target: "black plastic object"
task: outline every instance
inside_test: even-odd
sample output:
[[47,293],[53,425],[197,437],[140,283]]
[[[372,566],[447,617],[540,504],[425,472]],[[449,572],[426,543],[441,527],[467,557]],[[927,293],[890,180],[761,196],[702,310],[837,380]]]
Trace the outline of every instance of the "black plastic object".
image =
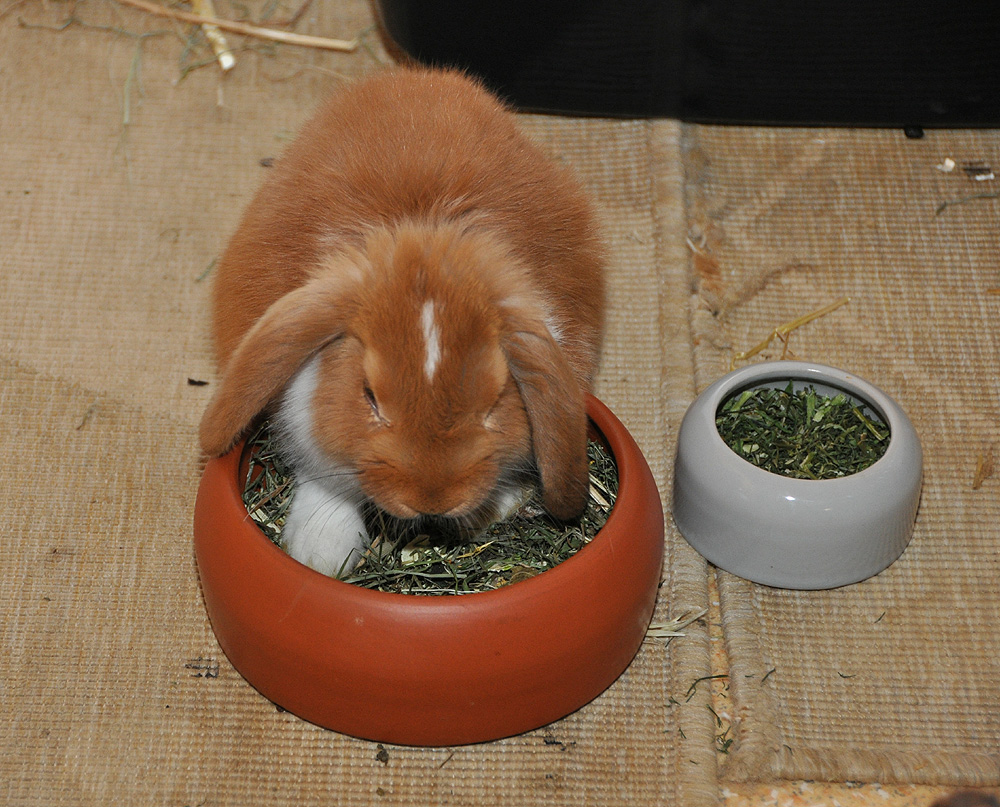
[[377,0],[383,24],[391,40],[418,62],[464,67],[519,108],[539,111],[631,117],[663,116],[699,122],[903,126],[1000,126],[1000,6],[993,0],[822,0],[447,0]]

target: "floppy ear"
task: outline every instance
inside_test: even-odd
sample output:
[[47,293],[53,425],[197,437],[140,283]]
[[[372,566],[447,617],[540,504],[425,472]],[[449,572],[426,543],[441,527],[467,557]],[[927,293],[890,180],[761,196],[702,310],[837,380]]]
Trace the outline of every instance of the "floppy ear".
[[207,455],[217,456],[227,452],[253,420],[282,390],[310,355],[341,335],[353,302],[342,274],[331,272],[319,276],[275,301],[244,336],[226,364],[219,387],[205,411],[200,426],[200,444]]
[[514,315],[508,320],[502,346],[511,372],[527,411],[536,463],[541,475],[543,501],[549,512],[558,519],[570,520],[579,516],[584,510],[589,492],[589,476],[587,454],[587,423],[583,392],[561,349],[543,323],[529,317]]

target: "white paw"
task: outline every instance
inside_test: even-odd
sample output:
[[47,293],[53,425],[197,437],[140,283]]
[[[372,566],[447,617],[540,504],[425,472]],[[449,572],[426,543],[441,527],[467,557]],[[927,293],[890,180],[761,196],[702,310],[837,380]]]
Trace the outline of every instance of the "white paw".
[[337,491],[320,482],[306,481],[297,484],[286,523],[282,532],[282,540],[290,556],[313,569],[329,576],[337,576],[340,572],[352,570],[360,559],[367,535],[357,502],[358,498],[354,492]]
[[500,491],[495,500],[494,504],[496,512],[496,521],[503,521],[515,515],[531,498],[535,491],[535,487],[528,482],[521,485],[511,486]]

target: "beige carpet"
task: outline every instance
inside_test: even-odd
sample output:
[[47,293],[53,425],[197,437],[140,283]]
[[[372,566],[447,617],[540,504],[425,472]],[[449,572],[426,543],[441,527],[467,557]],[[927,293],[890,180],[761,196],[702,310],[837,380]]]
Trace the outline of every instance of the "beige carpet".
[[902,558],[876,579],[830,592],[789,592],[752,585],[724,573],[718,575],[735,710],[735,743],[721,770],[724,779],[788,778],[994,785],[1000,784],[1000,480],[995,475],[974,488],[977,465],[992,452],[1000,458],[1000,341],[996,332],[1000,313],[1000,203],[987,166],[1000,160],[998,132],[929,132],[923,140],[908,140],[896,131],[798,130],[689,127],[684,136],[687,205],[699,292],[692,302],[699,389],[728,369],[731,354],[757,344],[772,328],[849,295],[851,303],[792,334],[789,346],[796,356],[847,369],[881,386],[909,412],[925,449],[925,480],[915,534]]
[[[524,129],[555,157],[572,164],[596,197],[611,247],[611,320],[599,392],[641,442],[668,504],[674,434],[691,397],[726,368],[730,344],[743,348],[772,327],[845,293],[852,304],[792,337],[796,354],[845,366],[880,383],[909,410],[926,442],[927,477],[917,536],[902,560],[877,580],[837,592],[803,595],[764,589],[721,576],[736,743],[719,757],[708,688],[691,684],[712,673],[708,629],[700,621],[671,643],[648,641],[627,673],[594,703],[546,729],[496,743],[456,749],[384,749],[305,724],[265,701],[227,664],[205,617],[191,547],[191,511],[200,470],[196,426],[215,380],[206,332],[211,267],[266,166],[328,90],[388,62],[365,0],[315,0],[296,30],[333,37],[363,36],[354,54],[331,54],[241,40],[235,69],[223,78],[189,28],[100,0],[75,3],[7,0],[0,6],[0,454],[6,461],[0,537],[0,697],[0,803],[15,805],[469,804],[715,805],[725,780],[795,776],[996,784],[1000,679],[997,663],[997,477],[970,491],[976,454],[998,441],[997,317],[997,201],[982,198],[935,214],[937,203],[993,187],[933,166],[949,155],[959,162],[999,158],[995,133],[936,135],[911,143],[896,133],[723,130],[654,122],[523,117]],[[656,621],[706,608],[710,571],[668,521],[668,554]],[[239,17],[246,7],[219,3],[220,13]]]
[[[459,749],[385,749],[314,727],[276,709],[243,681],[220,652],[204,612],[192,553],[191,516],[200,469],[195,429],[212,387],[190,383],[215,379],[206,336],[211,267],[267,166],[322,97],[346,77],[381,68],[385,60],[366,2],[315,2],[297,30],[337,37],[363,35],[364,46],[352,55],[253,44],[224,79],[213,65],[181,73],[209,55],[203,46],[188,52],[190,28],[97,0],[71,4],[30,2],[0,5],[0,205],[0,453],[5,461],[0,578],[3,653],[0,658],[4,720],[0,722],[0,803],[7,805],[498,804],[714,804],[717,795],[712,727],[706,694],[678,709],[669,702],[709,668],[707,630],[695,624],[681,643],[648,642],[626,674],[596,702],[545,730],[501,742]],[[677,125],[533,117],[523,125],[554,157],[576,166],[597,200],[611,245],[613,310],[601,394],[640,440],[665,491],[674,428],[692,392]],[[705,607],[705,564],[684,544],[672,545],[657,620]],[[237,16],[244,7],[219,6]]]

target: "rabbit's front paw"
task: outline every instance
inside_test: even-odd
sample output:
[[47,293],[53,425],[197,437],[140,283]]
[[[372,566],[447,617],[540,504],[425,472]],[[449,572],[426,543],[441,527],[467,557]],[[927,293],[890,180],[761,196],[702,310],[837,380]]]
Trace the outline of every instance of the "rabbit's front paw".
[[319,481],[306,481],[297,484],[287,520],[281,537],[289,556],[313,569],[329,576],[352,570],[360,560],[366,537],[366,530],[357,501],[357,494],[349,495],[336,491]]

